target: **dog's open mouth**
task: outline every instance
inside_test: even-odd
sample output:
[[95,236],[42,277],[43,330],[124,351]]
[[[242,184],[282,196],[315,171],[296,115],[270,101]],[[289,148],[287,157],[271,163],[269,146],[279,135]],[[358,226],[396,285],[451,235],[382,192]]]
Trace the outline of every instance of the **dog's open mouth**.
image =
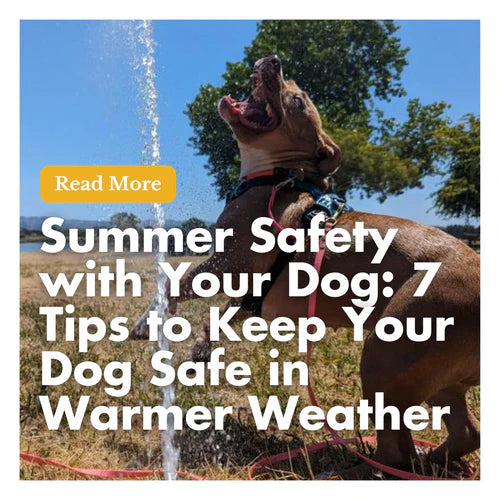
[[268,132],[275,129],[279,123],[279,117],[278,113],[274,108],[271,102],[266,96],[267,91],[260,72],[255,72],[252,76],[252,91],[249,97],[245,100],[241,101],[237,101],[229,95],[222,98],[219,103],[219,112],[224,119],[230,124],[238,123],[249,129],[259,132]]

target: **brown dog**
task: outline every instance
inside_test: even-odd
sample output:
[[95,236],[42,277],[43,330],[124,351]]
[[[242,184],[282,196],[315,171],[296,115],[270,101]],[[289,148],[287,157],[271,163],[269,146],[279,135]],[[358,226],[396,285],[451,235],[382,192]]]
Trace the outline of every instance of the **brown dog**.
[[[397,406],[402,414],[408,407],[426,402],[438,406],[450,406],[452,413],[444,418],[449,434],[445,442],[432,453],[432,458],[440,463],[456,459],[479,448],[479,433],[473,416],[468,412],[465,395],[470,386],[479,384],[479,256],[460,241],[437,229],[399,218],[351,211],[340,216],[337,226],[352,232],[355,222],[362,221],[367,228],[377,228],[383,236],[389,228],[397,228],[397,234],[381,264],[370,264],[376,248],[370,237],[365,238],[365,253],[355,253],[353,248],[344,253],[326,253],[320,275],[337,270],[350,279],[358,272],[393,272],[393,295],[388,298],[381,295],[366,326],[372,329],[378,320],[387,316],[398,318],[404,323],[406,317],[414,317],[418,326],[422,317],[455,317],[454,326],[446,328],[446,341],[412,342],[404,335],[396,342],[383,342],[371,331],[366,338],[361,363],[361,374],[364,397],[373,405],[375,392],[384,392],[384,404]],[[255,66],[252,95],[246,101],[237,102],[228,96],[220,100],[219,113],[231,128],[240,148],[242,161],[241,176],[276,167],[299,171],[310,181],[325,188],[324,178],[339,167],[340,149],[322,129],[319,113],[307,95],[292,81],[284,81],[279,58],[272,56],[259,60]],[[250,227],[256,217],[267,217],[267,206],[272,187],[267,185],[252,188],[229,203],[217,221],[217,227],[234,229],[234,238],[224,254],[215,254],[190,273],[181,286],[179,302],[193,297],[191,281],[199,272],[210,272],[220,277],[224,273],[252,273],[269,271],[277,257],[278,249],[263,255],[248,251],[254,239]],[[378,446],[374,459],[395,467],[408,468],[416,453],[409,430],[401,422],[401,430],[385,430],[377,432]],[[262,316],[270,321],[279,315],[294,318],[307,316],[307,298],[288,297],[288,268],[285,267],[266,296],[262,306]],[[311,195],[299,190],[281,190],[275,205],[275,216],[283,227],[300,227],[302,214],[314,203]],[[316,315],[332,328],[353,326],[341,307],[351,305],[352,296],[330,298],[319,292]],[[413,296],[425,273],[414,269],[414,262],[442,262],[441,267],[423,297]],[[308,251],[294,255],[293,260],[313,264],[315,254]],[[204,358],[209,350],[203,337],[198,341],[196,358]],[[138,337],[144,336],[143,324],[133,332]],[[176,307],[171,298],[172,312]]]

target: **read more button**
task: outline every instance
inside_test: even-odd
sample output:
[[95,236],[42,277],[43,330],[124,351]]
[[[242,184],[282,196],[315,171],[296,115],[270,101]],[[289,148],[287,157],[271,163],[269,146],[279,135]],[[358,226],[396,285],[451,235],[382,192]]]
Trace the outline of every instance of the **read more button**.
[[166,203],[173,201],[176,195],[176,171],[170,166],[46,166],[40,172],[40,195],[43,201],[51,203]]

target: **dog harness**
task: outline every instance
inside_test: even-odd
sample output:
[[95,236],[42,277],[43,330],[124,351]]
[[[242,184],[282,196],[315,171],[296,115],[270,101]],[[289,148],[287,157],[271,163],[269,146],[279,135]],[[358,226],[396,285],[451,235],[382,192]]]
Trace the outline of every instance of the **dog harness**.
[[310,182],[293,177],[291,170],[279,167],[249,174],[241,179],[241,181],[231,193],[226,198],[226,205],[232,201],[245,193],[251,188],[259,186],[276,186],[289,180],[293,179],[295,189],[307,192],[315,199],[320,198],[324,193],[318,186]]
[[[282,189],[291,189],[309,193],[315,201],[313,205],[302,214],[302,226],[306,229],[310,227],[312,219],[320,213],[326,214],[325,223],[331,225],[342,213],[354,211],[352,207],[346,204],[344,198],[332,192],[326,192],[311,182],[298,178],[296,172],[279,167],[254,173],[244,177],[238,186],[228,196],[226,200],[227,204],[244,194],[251,188],[259,186],[274,186],[268,204],[268,215],[272,220],[273,226],[280,232],[283,228],[273,215],[273,208],[277,193]],[[262,295],[258,297],[249,294],[244,297],[241,304],[242,309],[250,312],[254,315],[260,316],[263,301],[274,283],[283,270],[296,253],[287,253],[280,250],[278,255],[270,270],[271,279],[262,285]]]

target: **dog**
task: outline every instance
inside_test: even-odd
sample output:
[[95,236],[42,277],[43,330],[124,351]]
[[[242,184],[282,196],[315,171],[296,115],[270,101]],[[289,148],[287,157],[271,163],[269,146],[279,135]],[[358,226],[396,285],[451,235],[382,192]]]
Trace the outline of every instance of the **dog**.
[[[376,249],[371,238],[365,238],[365,253],[356,253],[352,248],[344,253],[326,252],[320,276],[337,270],[350,279],[360,271],[382,273],[389,271],[394,275],[392,297],[381,296],[365,326],[370,329],[364,341],[360,368],[363,396],[373,405],[376,392],[383,392],[385,404],[396,406],[402,414],[408,407],[426,402],[430,405],[450,406],[450,414],[443,417],[448,433],[447,440],[431,452],[431,460],[441,464],[449,463],[479,448],[478,423],[468,410],[465,393],[472,386],[479,384],[480,339],[479,322],[480,273],[478,255],[465,244],[440,230],[401,218],[355,211],[343,213],[335,226],[351,232],[356,222],[363,222],[366,228],[376,228],[383,235],[391,228],[397,228],[397,233],[382,263],[375,265],[370,262]],[[308,95],[293,81],[284,79],[280,59],[274,55],[256,61],[252,77],[252,92],[247,100],[239,102],[227,95],[219,101],[218,112],[231,129],[241,154],[241,179],[276,168],[297,172],[324,191],[327,187],[325,179],[340,166],[341,150],[323,129],[319,113]],[[225,254],[215,254],[193,270],[182,283],[179,298],[170,298],[171,312],[175,312],[177,303],[194,297],[191,286],[193,278],[199,273],[210,272],[221,278],[223,273],[264,273],[270,270],[278,257],[278,248],[264,255],[248,251],[255,238],[251,232],[252,222],[258,217],[266,217],[272,185],[256,185],[228,203],[217,221],[217,227],[234,229],[234,236]],[[446,328],[446,341],[413,342],[405,336],[394,342],[384,342],[372,331],[376,322],[385,317],[401,319],[415,317],[417,326],[421,317],[455,317],[454,325]],[[392,467],[409,469],[416,453],[410,430],[401,423],[400,430],[385,429],[377,431],[377,448],[372,458]],[[307,297],[288,297],[288,268],[285,264],[262,302],[261,314],[267,321],[283,315],[294,319],[307,316]],[[311,195],[298,189],[279,190],[273,213],[283,227],[298,228],[302,226],[302,216],[315,202]],[[316,314],[331,328],[353,326],[342,307],[351,305],[352,296],[329,298],[318,291]],[[441,266],[423,297],[413,296],[425,273],[414,269],[414,262],[441,262]],[[193,359],[206,359],[210,348],[206,335],[202,332],[191,353]],[[293,255],[292,261],[314,264],[315,253],[307,251]],[[144,336],[144,320],[133,330],[133,336],[140,338]],[[359,466],[351,478],[362,478],[368,466]]]

